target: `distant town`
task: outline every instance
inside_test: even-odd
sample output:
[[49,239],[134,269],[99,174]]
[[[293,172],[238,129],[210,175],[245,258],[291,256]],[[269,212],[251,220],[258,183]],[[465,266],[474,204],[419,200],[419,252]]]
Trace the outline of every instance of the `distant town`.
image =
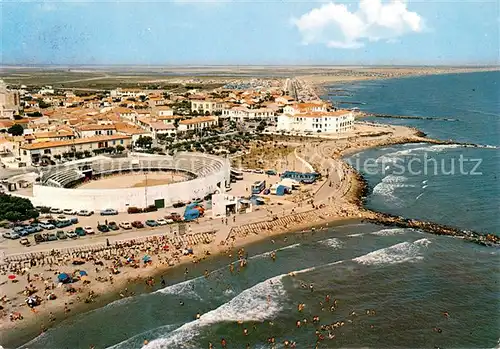
[[2,165],[9,168],[52,165],[106,153],[121,153],[130,150],[141,152],[172,155],[178,151],[195,151],[218,155],[243,153],[245,149],[227,141],[227,136],[241,135],[250,138],[260,134],[287,134],[302,135],[335,134],[351,130],[354,122],[353,112],[346,110],[340,110],[319,98],[310,84],[298,79],[254,79],[242,82],[231,82],[212,89],[200,84],[193,89],[187,80],[180,88],[169,89],[121,88],[96,92],[74,89],[58,89],[48,85],[36,87],[21,85],[13,88],[2,82],[0,88],[0,149]]

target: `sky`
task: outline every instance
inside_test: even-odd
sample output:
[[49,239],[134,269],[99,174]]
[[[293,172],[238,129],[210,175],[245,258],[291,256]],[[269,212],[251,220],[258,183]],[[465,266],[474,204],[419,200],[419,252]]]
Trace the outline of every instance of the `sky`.
[[313,1],[285,0],[159,0],[152,1],[56,0],[33,1],[29,0],[0,0],[1,63],[8,64],[110,65],[115,64],[160,65],[291,65],[298,64],[347,65],[430,65],[499,64],[499,46],[500,6],[498,0],[423,0],[415,1],[391,0]]

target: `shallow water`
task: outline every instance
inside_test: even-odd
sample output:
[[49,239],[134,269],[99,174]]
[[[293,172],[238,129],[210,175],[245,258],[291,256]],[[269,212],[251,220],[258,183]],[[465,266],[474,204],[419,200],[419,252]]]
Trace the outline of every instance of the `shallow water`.
[[[148,348],[207,348],[210,340],[218,346],[222,336],[228,341],[228,348],[243,348],[247,342],[252,348],[267,347],[267,338],[274,335],[279,343],[286,339],[297,341],[298,348],[307,348],[315,343],[315,325],[309,324],[299,329],[295,327],[296,320],[319,315],[322,324],[345,320],[346,326],[334,331],[336,339],[323,341],[319,347],[328,348],[347,346],[364,347],[494,347],[500,337],[497,276],[500,271],[498,250],[477,246],[458,239],[428,235],[414,230],[387,228],[366,224],[357,224],[314,233],[289,235],[286,243],[280,238],[274,246],[267,241],[249,247],[249,265],[232,276],[228,268],[229,260],[219,259],[202,266],[211,270],[209,277],[194,277],[185,281],[168,277],[173,284],[155,292],[119,301],[89,313],[79,315],[40,336],[26,346],[30,348],[85,348],[89,347],[140,348],[145,338],[150,341]],[[327,294],[338,300],[338,309],[332,313],[327,305],[323,311],[319,302],[324,301]],[[268,252],[277,248],[277,260],[273,263]],[[298,302],[307,304],[302,314],[297,311]],[[366,316],[365,309],[376,309],[376,316]],[[312,292],[301,284],[315,285]],[[451,314],[449,320],[442,315],[445,310]],[[245,327],[250,331],[249,337],[242,334]],[[434,332],[433,327],[441,327],[442,333]],[[348,317],[353,310],[358,316]],[[201,319],[194,319],[199,311]],[[295,270],[295,276],[288,275]]]
[[348,157],[348,161],[363,174],[369,185],[370,190],[366,203],[369,208],[402,216],[423,219],[482,232],[498,232],[500,227],[500,211],[498,201],[500,190],[498,172],[500,161],[500,71],[486,73],[456,74],[366,82],[344,86],[352,95],[348,97],[331,97],[335,100],[354,100],[366,103],[360,106],[362,110],[382,114],[450,118],[456,121],[411,120],[368,118],[369,121],[414,126],[426,133],[432,138],[485,145],[488,148],[474,148],[451,145],[407,144],[368,150]]

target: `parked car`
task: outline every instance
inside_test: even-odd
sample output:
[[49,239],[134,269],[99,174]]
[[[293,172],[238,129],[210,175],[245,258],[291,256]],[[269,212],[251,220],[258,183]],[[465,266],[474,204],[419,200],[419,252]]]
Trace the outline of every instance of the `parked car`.
[[158,226],[158,224],[155,220],[149,219],[144,223],[150,227],[154,227]]
[[36,223],[32,223],[31,226],[31,227],[34,231],[36,233],[43,231],[43,228],[39,226],[40,225]]
[[67,237],[64,231],[60,230],[56,232],[56,235],[58,239],[66,239]]
[[86,226],[82,229],[84,229],[85,233],[89,235],[94,234],[95,234],[94,229],[93,231],[92,227],[88,226]]
[[14,232],[7,232],[2,235],[4,238],[11,239],[16,239],[20,238],[20,235],[18,233]]
[[165,220],[167,224],[171,224],[175,222],[174,221],[173,219],[165,219]]
[[81,210],[77,212],[77,215],[82,216],[90,216],[94,213],[93,211],[85,210]]
[[32,234],[36,232],[37,232],[35,228],[36,227],[31,226],[27,226],[24,228],[24,232],[25,230],[28,234]]
[[144,226],[144,224],[140,221],[135,221],[131,223],[132,227],[137,228],[143,228]]
[[64,214],[69,215],[73,215],[75,213],[74,210],[70,209],[64,209],[63,212]]
[[29,238],[23,238],[20,240],[20,244],[25,246],[29,246],[30,244],[30,243],[28,239]]
[[25,228],[25,227],[20,225],[18,226],[13,227],[13,231],[14,233],[18,233],[26,229]]
[[66,236],[69,238],[77,238],[78,236],[75,232],[71,231],[67,231],[69,232],[66,232]]
[[177,208],[185,206],[185,203],[180,201],[173,204],[174,209],[175,208]]
[[13,233],[20,235],[18,236],[22,237],[25,237],[29,235],[30,234],[27,230],[23,229],[23,230],[16,232]]
[[101,216],[113,215],[117,215],[118,213],[119,212],[113,209],[104,209],[106,210],[102,210],[100,213]]
[[59,221],[56,223],[56,227],[58,228],[62,228],[67,227],[73,224],[72,223],[70,220],[61,220],[63,221]]
[[54,233],[49,233],[51,234],[47,234],[46,240],[49,241],[53,241],[57,240],[57,235]]
[[85,229],[82,227],[76,227],[74,233],[79,236],[85,236],[86,234]]
[[181,221],[182,221],[182,218],[180,214],[176,212],[171,212],[170,215],[164,217],[167,219],[170,219],[174,221],[174,222]]
[[255,169],[253,172],[257,174],[262,174],[265,172],[263,170],[259,169]]
[[70,220],[71,224],[77,224],[79,221],[77,217],[71,217]]
[[127,230],[132,229],[132,226],[130,222],[124,221],[119,224],[119,227],[123,228],[121,229],[125,229]]
[[270,170],[266,170],[265,173],[267,175],[275,175],[278,173],[274,170],[268,169]]
[[55,226],[52,224],[47,222],[43,222],[39,224],[40,227],[46,230],[50,230],[55,229]]
[[111,230],[115,230],[113,231],[119,230],[119,228],[117,224],[115,224],[117,223],[113,221],[108,223],[108,228]]
[[168,223],[164,218],[160,218],[156,220],[157,224],[161,226],[164,225],[168,224]]
[[99,224],[97,227],[97,229],[101,232],[109,232],[109,229],[107,225],[103,224]]
[[43,238],[42,234],[35,234],[34,237],[35,243],[37,243],[37,244],[45,241],[44,236]]
[[51,208],[49,212],[52,214],[61,214],[63,211],[61,209],[55,208]]

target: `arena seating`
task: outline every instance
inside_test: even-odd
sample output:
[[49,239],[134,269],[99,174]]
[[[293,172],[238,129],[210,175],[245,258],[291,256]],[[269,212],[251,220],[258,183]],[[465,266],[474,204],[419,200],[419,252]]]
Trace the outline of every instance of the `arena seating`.
[[42,172],[41,179],[41,184],[54,187],[65,187],[83,178],[84,174],[81,172],[86,168],[92,168],[92,175],[102,175],[140,170],[161,170],[182,171],[191,174],[193,178],[200,177],[205,177],[222,169],[224,165],[224,160],[218,157],[201,153],[193,153],[183,152],[177,154],[173,157],[163,156],[146,156],[138,158],[120,158],[105,160],[87,161],[78,163],[68,164],[62,168],[52,169]]

